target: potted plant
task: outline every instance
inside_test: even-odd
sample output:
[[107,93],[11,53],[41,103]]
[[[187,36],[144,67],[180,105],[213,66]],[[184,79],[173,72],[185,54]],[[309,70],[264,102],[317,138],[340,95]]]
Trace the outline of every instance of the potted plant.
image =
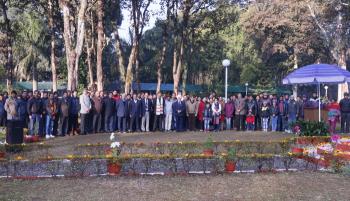
[[225,164],[225,168],[227,172],[231,173],[235,171],[236,167],[237,158],[236,151],[234,148],[229,148],[228,151],[226,160]]
[[213,150],[214,144],[214,143],[211,137],[208,137],[205,143],[204,142],[204,147],[203,154],[206,156],[213,156],[214,152]]
[[107,162],[107,170],[110,175],[118,175],[120,172],[122,167],[121,162],[120,155],[121,151],[120,142],[116,141],[115,139],[115,135],[113,132],[110,137],[110,139],[112,142],[110,148],[112,149],[110,149],[112,153]]
[[6,158],[5,157],[5,146],[2,144],[0,144],[0,159]]

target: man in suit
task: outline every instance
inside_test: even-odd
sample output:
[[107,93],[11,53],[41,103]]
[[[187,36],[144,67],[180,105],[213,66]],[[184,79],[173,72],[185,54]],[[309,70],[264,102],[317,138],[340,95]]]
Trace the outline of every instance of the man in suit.
[[185,121],[184,123],[186,112],[186,106],[182,99],[181,95],[178,95],[177,97],[177,101],[173,103],[173,112],[176,119],[176,131],[179,132],[183,132],[185,129]]
[[[136,94],[133,94],[133,99],[131,100],[129,104],[130,118],[130,124],[129,131],[132,132],[133,132],[136,130],[138,132],[140,131],[139,120],[138,122],[141,112],[140,113],[141,107],[141,105],[138,99]],[[135,124],[135,129],[134,131],[134,126]]]
[[115,113],[115,102],[113,98],[113,94],[110,92],[108,96],[104,99],[103,98],[104,103],[103,103],[105,111],[104,113],[105,127],[105,131],[108,132],[112,132],[115,130],[114,127],[114,116],[113,116]]
[[142,118],[141,129],[143,132],[149,132],[149,130],[150,114],[152,109],[151,102],[148,96],[148,93],[145,93],[144,97],[141,102],[141,114]]
[[156,99],[154,101],[154,118],[153,131],[156,131],[158,128],[161,132],[163,130],[163,126],[164,108],[164,101],[163,96],[162,98],[160,91],[157,95]]
[[116,105],[116,109],[118,121],[118,128],[119,132],[121,132],[125,133],[126,131],[126,111],[127,103],[125,98],[125,94],[122,94],[122,95],[121,99],[117,101]]

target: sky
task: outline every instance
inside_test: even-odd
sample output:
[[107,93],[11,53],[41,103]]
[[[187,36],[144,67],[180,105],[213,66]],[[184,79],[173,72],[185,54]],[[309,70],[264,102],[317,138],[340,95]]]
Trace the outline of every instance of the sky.
[[[157,18],[162,18],[164,14],[160,14],[161,9],[159,4],[159,0],[156,0],[151,3],[149,9],[151,16],[150,15],[150,20],[148,24],[144,29],[144,31],[148,30],[154,27]],[[122,12],[123,16],[124,16],[122,24],[119,29],[119,31],[120,37],[128,41],[130,41],[129,31],[129,27],[131,26],[130,16],[130,12],[127,9],[123,9]]]

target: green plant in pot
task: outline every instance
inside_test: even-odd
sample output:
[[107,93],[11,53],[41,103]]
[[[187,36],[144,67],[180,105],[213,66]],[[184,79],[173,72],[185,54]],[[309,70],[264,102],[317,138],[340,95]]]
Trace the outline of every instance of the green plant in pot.
[[5,151],[6,153],[5,149],[5,145],[4,144],[0,144],[0,159],[1,159],[5,158],[5,154],[6,156]]
[[236,168],[237,158],[236,150],[233,148],[229,148],[227,154],[225,166],[227,172],[234,172]]
[[204,148],[203,153],[205,156],[213,156],[214,152],[213,147],[214,149],[214,143],[212,138],[210,137],[209,136],[204,144]]
[[122,168],[120,155],[121,151],[121,146],[120,142],[117,141],[113,132],[110,137],[110,139],[112,142],[110,146],[112,153],[111,157],[108,159],[107,168],[109,174],[112,175],[116,175],[120,173],[121,169]]

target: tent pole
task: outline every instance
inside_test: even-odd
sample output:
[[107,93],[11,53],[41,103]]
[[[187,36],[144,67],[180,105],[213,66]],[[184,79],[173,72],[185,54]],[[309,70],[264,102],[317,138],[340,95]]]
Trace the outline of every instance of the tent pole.
[[318,106],[319,112],[318,110],[319,114],[319,122],[321,122],[321,99],[320,86],[320,82],[318,82]]

